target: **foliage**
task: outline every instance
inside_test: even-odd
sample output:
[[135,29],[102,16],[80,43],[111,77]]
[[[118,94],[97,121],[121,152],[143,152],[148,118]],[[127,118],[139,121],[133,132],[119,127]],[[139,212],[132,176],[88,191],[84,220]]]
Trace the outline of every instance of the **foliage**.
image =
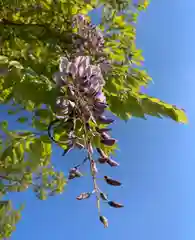
[[[56,171],[51,161],[51,157],[53,144],[47,133],[47,129],[51,122],[56,123],[52,126],[54,139],[65,151],[67,150],[68,130],[56,120],[56,99],[59,94],[59,90],[56,86],[53,76],[58,70],[60,57],[75,54],[75,39],[83,40],[76,29],[72,27],[72,18],[78,14],[86,14],[94,9],[101,7],[102,11],[101,22],[98,27],[102,30],[105,39],[104,56],[111,64],[112,70],[104,76],[105,84],[103,91],[106,96],[109,110],[115,115],[124,120],[136,117],[146,119],[148,115],[159,117],[168,117],[178,122],[186,123],[187,119],[183,110],[178,108],[174,105],[169,104],[140,92],[140,88],[149,84],[151,80],[146,71],[140,68],[144,60],[140,49],[136,48],[135,40],[136,36],[135,24],[140,11],[144,10],[149,2],[145,0],[136,1],[122,0],[97,1],[61,0],[33,0],[29,1],[25,0],[0,0],[0,7],[0,93],[0,104],[7,106],[8,114],[21,114],[17,121],[21,123],[26,123],[30,124],[28,132],[17,129],[11,132],[7,121],[1,122],[0,139],[0,190],[2,197],[11,192],[19,192],[32,188],[38,198],[44,200],[48,197],[62,192],[67,181],[63,172]],[[12,210],[10,202],[0,204],[0,214],[3,222],[0,222],[0,235],[2,239],[9,237],[14,229],[20,214]],[[101,144],[99,137],[93,137],[92,146],[102,149],[107,156],[116,149],[116,143],[111,148]],[[78,137],[82,138],[83,134],[79,121],[76,122],[76,131]],[[86,54],[91,56],[94,62],[101,60],[102,56],[96,55],[89,52]],[[32,114],[32,119],[22,115],[23,110]],[[108,225],[106,217],[100,216],[104,226]],[[9,106],[14,106],[14,111],[10,110]]]

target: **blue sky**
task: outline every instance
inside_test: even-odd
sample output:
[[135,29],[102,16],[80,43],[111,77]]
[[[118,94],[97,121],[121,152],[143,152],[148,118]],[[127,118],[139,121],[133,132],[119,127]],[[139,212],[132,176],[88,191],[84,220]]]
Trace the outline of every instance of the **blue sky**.
[[[124,203],[126,208],[120,210],[116,209],[111,209],[103,205],[102,212],[109,219],[110,227],[105,230],[98,220],[94,199],[78,202],[74,199],[80,192],[87,191],[93,186],[88,180],[74,181],[67,187],[63,195],[44,201],[39,201],[30,193],[24,193],[14,194],[14,203],[27,202],[21,222],[17,226],[17,231],[12,235],[12,240],[55,239],[83,239],[87,240],[106,239],[118,240],[122,239],[145,240],[194,240],[195,234],[195,156],[194,146],[195,132],[195,112],[193,92],[194,92],[195,38],[194,30],[195,20],[194,16],[195,2],[191,0],[185,3],[181,0],[157,0],[152,2],[147,11],[140,16],[137,31],[137,46],[142,49],[146,60],[145,65],[155,83],[148,88],[148,93],[186,109],[189,119],[189,125],[178,124],[168,119],[161,120],[149,117],[147,121],[134,119],[126,123],[119,121],[113,125],[113,134],[119,141],[120,150],[117,154],[116,158],[121,164],[120,168],[112,170],[105,168],[101,171],[121,180],[125,187],[117,188],[105,187],[112,199]],[[81,154],[75,153],[69,154],[65,159],[61,157],[61,151],[55,149],[54,157],[66,171],[71,164],[81,158]]]

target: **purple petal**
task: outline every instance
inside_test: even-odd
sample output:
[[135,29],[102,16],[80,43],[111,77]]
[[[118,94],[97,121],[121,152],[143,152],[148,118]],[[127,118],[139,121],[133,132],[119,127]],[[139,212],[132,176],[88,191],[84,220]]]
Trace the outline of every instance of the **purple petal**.
[[95,107],[100,109],[104,109],[107,108],[108,105],[106,103],[102,102],[95,102]]
[[105,139],[110,139],[111,138],[110,135],[105,132],[102,132],[101,135],[102,138]]
[[101,102],[106,102],[106,98],[103,92],[99,92],[95,95],[95,99],[100,101]]

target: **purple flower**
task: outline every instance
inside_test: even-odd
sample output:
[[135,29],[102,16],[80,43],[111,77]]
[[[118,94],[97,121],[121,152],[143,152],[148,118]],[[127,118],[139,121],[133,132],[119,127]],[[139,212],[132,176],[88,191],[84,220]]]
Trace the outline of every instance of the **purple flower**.
[[114,120],[112,119],[107,118],[104,116],[100,116],[98,120],[101,122],[99,123],[106,124],[110,124],[114,122]]
[[77,15],[73,17],[74,25],[76,25],[78,30],[78,34],[82,37],[86,39],[85,47],[91,48],[92,51],[102,51],[102,49],[104,46],[104,38],[103,33],[99,30],[97,29],[95,25],[89,23],[89,22],[85,16],[81,15]]
[[108,184],[114,186],[118,186],[122,185],[121,182],[118,181],[110,178],[111,177],[105,176],[104,175],[104,179],[107,183]]
[[78,195],[76,199],[79,200],[81,200],[89,198],[91,195],[91,193],[89,192],[83,192],[85,193],[81,193],[79,196]]
[[105,132],[102,132],[101,135],[102,138],[105,139],[110,139],[111,138],[110,135]]
[[107,162],[111,167],[115,167],[119,166],[119,162],[118,164],[117,162],[113,160],[108,158]]
[[111,138],[109,139],[103,139],[102,138],[101,143],[108,146],[112,146],[116,143],[116,139]]
[[101,164],[105,164],[108,160],[108,158],[104,157],[100,157],[99,159],[98,157],[98,162]]
[[103,92],[101,91],[99,92],[95,95],[95,100],[102,102],[106,102],[106,98]]
[[96,128],[96,130],[97,132],[102,133],[107,132],[113,130],[110,128],[103,128],[99,129],[101,128]]

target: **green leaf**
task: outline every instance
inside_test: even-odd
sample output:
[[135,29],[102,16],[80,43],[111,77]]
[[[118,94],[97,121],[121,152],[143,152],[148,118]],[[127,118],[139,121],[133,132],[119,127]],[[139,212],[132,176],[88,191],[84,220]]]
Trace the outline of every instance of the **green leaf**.
[[154,116],[163,116],[168,117],[177,122],[186,123],[188,122],[186,115],[184,111],[184,110],[176,108],[176,106],[169,104],[166,103],[162,101],[157,98],[155,98],[142,94],[140,97],[142,102],[142,106],[146,114]]

